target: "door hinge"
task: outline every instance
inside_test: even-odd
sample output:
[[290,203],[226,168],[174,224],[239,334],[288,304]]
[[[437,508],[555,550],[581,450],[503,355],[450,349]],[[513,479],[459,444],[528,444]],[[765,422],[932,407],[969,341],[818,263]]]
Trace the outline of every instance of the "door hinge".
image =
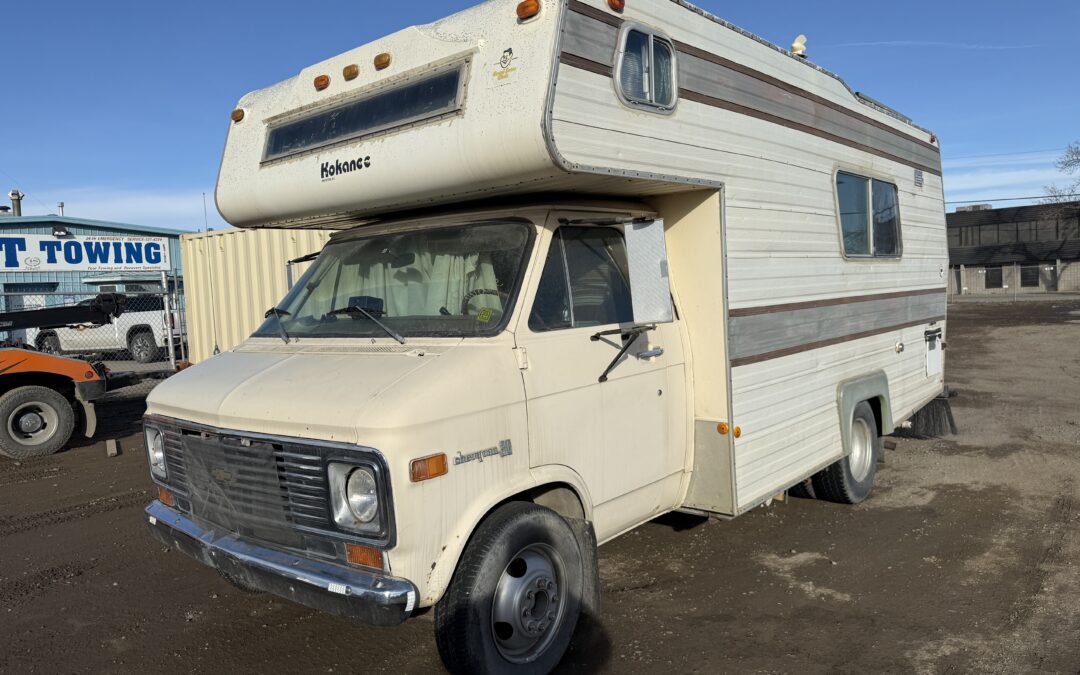
[[513,349],[520,370],[527,370],[529,366],[526,348],[522,347]]

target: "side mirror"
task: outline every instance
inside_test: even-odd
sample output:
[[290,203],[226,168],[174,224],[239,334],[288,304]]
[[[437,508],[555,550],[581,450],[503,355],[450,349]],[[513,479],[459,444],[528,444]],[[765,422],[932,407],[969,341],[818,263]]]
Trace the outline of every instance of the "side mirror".
[[634,324],[639,325],[671,322],[673,318],[668,264],[663,219],[634,222],[626,224],[624,234],[627,250]]

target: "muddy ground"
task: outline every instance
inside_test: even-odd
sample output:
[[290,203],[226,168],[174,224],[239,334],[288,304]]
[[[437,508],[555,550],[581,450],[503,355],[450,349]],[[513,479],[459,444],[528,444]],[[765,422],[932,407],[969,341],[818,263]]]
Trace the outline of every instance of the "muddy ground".
[[[950,307],[947,378],[959,395],[952,400],[961,435],[944,440],[900,440],[880,471],[874,497],[856,508],[799,499],[761,509],[728,523],[670,514],[600,549],[605,602],[601,632],[574,644],[562,672],[675,673],[961,673],[1080,673],[1080,301],[1025,302],[961,303]],[[151,499],[146,464],[137,434],[140,400],[111,401],[102,437],[122,437],[123,455],[107,460],[102,443],[86,443],[54,457],[18,463],[0,459],[0,672],[200,672],[438,672],[430,613],[392,630],[369,629],[264,595],[247,595],[225,584],[214,572],[155,543],[146,532],[141,508]]]

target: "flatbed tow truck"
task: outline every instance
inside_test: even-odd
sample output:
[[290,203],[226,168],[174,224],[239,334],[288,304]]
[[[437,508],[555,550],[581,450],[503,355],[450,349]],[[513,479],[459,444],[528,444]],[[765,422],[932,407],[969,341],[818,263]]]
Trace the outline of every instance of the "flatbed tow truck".
[[[66,446],[80,421],[85,437],[93,437],[97,424],[95,402],[110,391],[130,385],[145,378],[146,374],[112,373],[102,363],[41,352],[30,346],[17,343],[4,343],[0,348],[0,456],[17,459],[53,454]],[[121,315],[126,307],[126,297],[118,294],[99,294],[91,304],[0,313],[0,331],[12,331],[30,328],[52,328],[75,325],[102,325]]]

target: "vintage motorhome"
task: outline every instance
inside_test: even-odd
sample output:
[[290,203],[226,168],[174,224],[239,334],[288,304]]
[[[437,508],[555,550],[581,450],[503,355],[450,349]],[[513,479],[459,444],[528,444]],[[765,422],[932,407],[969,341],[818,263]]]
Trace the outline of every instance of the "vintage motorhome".
[[243,97],[233,112],[216,192],[219,211],[236,226],[341,230],[249,340],[160,384],[148,400],[146,442],[160,498],[147,511],[159,539],[217,568],[232,582],[383,626],[433,605],[439,654],[454,672],[546,672],[560,660],[580,615],[598,612],[596,546],[672,509],[736,517],[792,487],[851,504],[869,496],[884,436],[943,391],[946,244],[940,158],[936,137],[806,60],[678,0],[494,0],[429,25],[412,27],[312,66],[290,79]]

